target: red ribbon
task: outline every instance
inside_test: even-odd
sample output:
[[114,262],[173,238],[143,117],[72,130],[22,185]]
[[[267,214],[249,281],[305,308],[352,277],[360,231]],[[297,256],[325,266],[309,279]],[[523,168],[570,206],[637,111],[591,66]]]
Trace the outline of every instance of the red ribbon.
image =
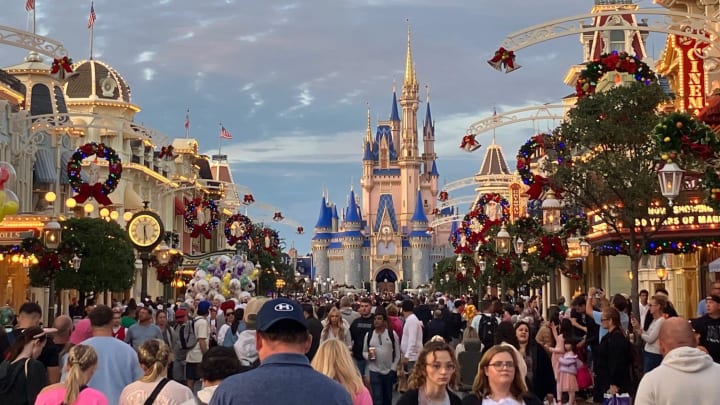
[[693,152],[699,157],[705,161],[713,156],[713,152],[709,146],[691,141],[689,137],[685,135],[681,135],[681,141],[685,147],[689,148]]
[[98,182],[92,185],[85,183],[81,184],[77,195],[73,197],[77,203],[81,204],[91,197],[95,199],[98,203],[105,206],[114,204],[109,198],[103,191],[103,184]]
[[69,58],[65,56],[61,58],[55,58],[52,64],[51,70],[51,74],[56,74],[62,69],[68,73],[72,73],[72,67]]
[[192,232],[191,233],[191,238],[195,238],[199,236],[201,233],[206,238],[211,240],[212,236],[210,230],[207,224],[202,224],[200,225],[196,224],[193,228]]
[[529,196],[531,200],[538,200],[543,191],[545,186],[548,182],[546,178],[540,175],[534,175],[533,179],[534,181],[533,183],[526,192]]
[[171,145],[168,146],[163,146],[158,156],[161,159],[165,158],[170,159],[174,158],[173,151],[174,147]]

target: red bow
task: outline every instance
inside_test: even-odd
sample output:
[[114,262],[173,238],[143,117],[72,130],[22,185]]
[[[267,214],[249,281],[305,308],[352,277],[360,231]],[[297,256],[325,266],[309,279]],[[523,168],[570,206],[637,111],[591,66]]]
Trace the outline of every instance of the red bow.
[[685,135],[681,135],[681,141],[684,147],[688,148],[702,159],[707,160],[713,156],[712,150],[706,145],[698,143],[691,141],[689,137]]
[[61,69],[68,73],[72,73],[71,60],[66,56],[60,58],[55,58],[52,64],[51,70],[51,74],[55,74],[59,73]]
[[103,184],[98,182],[90,186],[88,183],[82,183],[80,187],[77,195],[73,197],[78,204],[81,204],[91,197],[95,199],[98,203],[105,206],[114,204],[109,198],[103,191]]
[[469,134],[464,136],[460,145],[460,148],[463,149],[468,152],[471,152],[481,147],[481,144],[478,143],[475,138],[477,136],[473,134]]
[[252,194],[245,194],[243,203],[247,205],[248,205],[254,202],[254,198]]
[[515,63],[515,56],[514,51],[510,50],[500,47],[495,53],[493,58],[487,61],[492,67],[499,71],[500,71],[504,68],[506,73],[509,73],[521,67],[521,66]]
[[540,175],[534,175],[533,179],[533,183],[526,192],[531,200],[538,200],[543,191],[544,187],[548,182],[546,178]]
[[174,147],[171,145],[168,146],[163,146],[158,156],[161,159],[165,158],[170,159],[174,158],[173,151]]
[[194,226],[190,236],[192,237],[190,238],[195,238],[199,236],[201,233],[207,239],[211,239],[212,237],[209,227],[205,224],[196,224]]

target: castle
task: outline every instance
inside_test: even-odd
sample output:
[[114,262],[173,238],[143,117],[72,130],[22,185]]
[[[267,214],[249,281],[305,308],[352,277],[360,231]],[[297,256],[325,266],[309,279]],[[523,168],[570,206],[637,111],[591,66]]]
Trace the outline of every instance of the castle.
[[394,291],[427,283],[432,277],[433,264],[451,253],[447,238],[449,230],[442,227],[430,228],[428,219],[446,213],[436,210],[439,176],[434,148],[435,130],[428,97],[422,131],[423,151],[419,151],[417,113],[420,102],[418,96],[419,86],[412,57],[410,34],[408,30],[408,38],[404,79],[399,100],[394,89],[389,121],[379,121],[373,138],[369,111],[366,135],[363,142],[362,173],[361,180],[362,198],[351,189],[347,204],[340,218],[336,204],[330,202],[327,195],[323,196],[312,242],[315,281],[326,282],[358,288],[371,288],[377,291]]

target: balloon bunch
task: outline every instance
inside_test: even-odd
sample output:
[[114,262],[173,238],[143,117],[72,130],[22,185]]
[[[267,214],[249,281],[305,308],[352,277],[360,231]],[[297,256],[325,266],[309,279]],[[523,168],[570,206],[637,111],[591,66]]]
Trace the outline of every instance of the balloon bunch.
[[9,162],[0,161],[0,221],[2,221],[6,215],[12,215],[17,213],[19,208],[19,200],[17,195],[9,188],[15,184],[16,176],[16,172],[13,166]]
[[186,302],[191,301],[190,303],[207,299],[212,300],[219,297],[222,302],[228,299],[239,299],[250,296],[250,292],[255,290],[255,284],[259,275],[259,269],[256,269],[254,263],[239,255],[231,257],[224,255],[220,255],[202,260],[198,265],[193,278],[188,284],[185,298]]

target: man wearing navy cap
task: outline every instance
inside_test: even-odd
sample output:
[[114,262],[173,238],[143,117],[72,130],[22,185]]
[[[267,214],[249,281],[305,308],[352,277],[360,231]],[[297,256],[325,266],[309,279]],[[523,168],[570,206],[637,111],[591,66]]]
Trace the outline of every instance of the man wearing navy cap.
[[339,383],[312,369],[306,355],[312,342],[302,308],[298,302],[283,298],[266,301],[256,316],[257,337],[256,346],[261,364],[258,368],[226,378],[219,386],[212,398],[210,405],[238,405],[242,404],[287,405],[325,404],[330,405],[352,405],[350,394]]

